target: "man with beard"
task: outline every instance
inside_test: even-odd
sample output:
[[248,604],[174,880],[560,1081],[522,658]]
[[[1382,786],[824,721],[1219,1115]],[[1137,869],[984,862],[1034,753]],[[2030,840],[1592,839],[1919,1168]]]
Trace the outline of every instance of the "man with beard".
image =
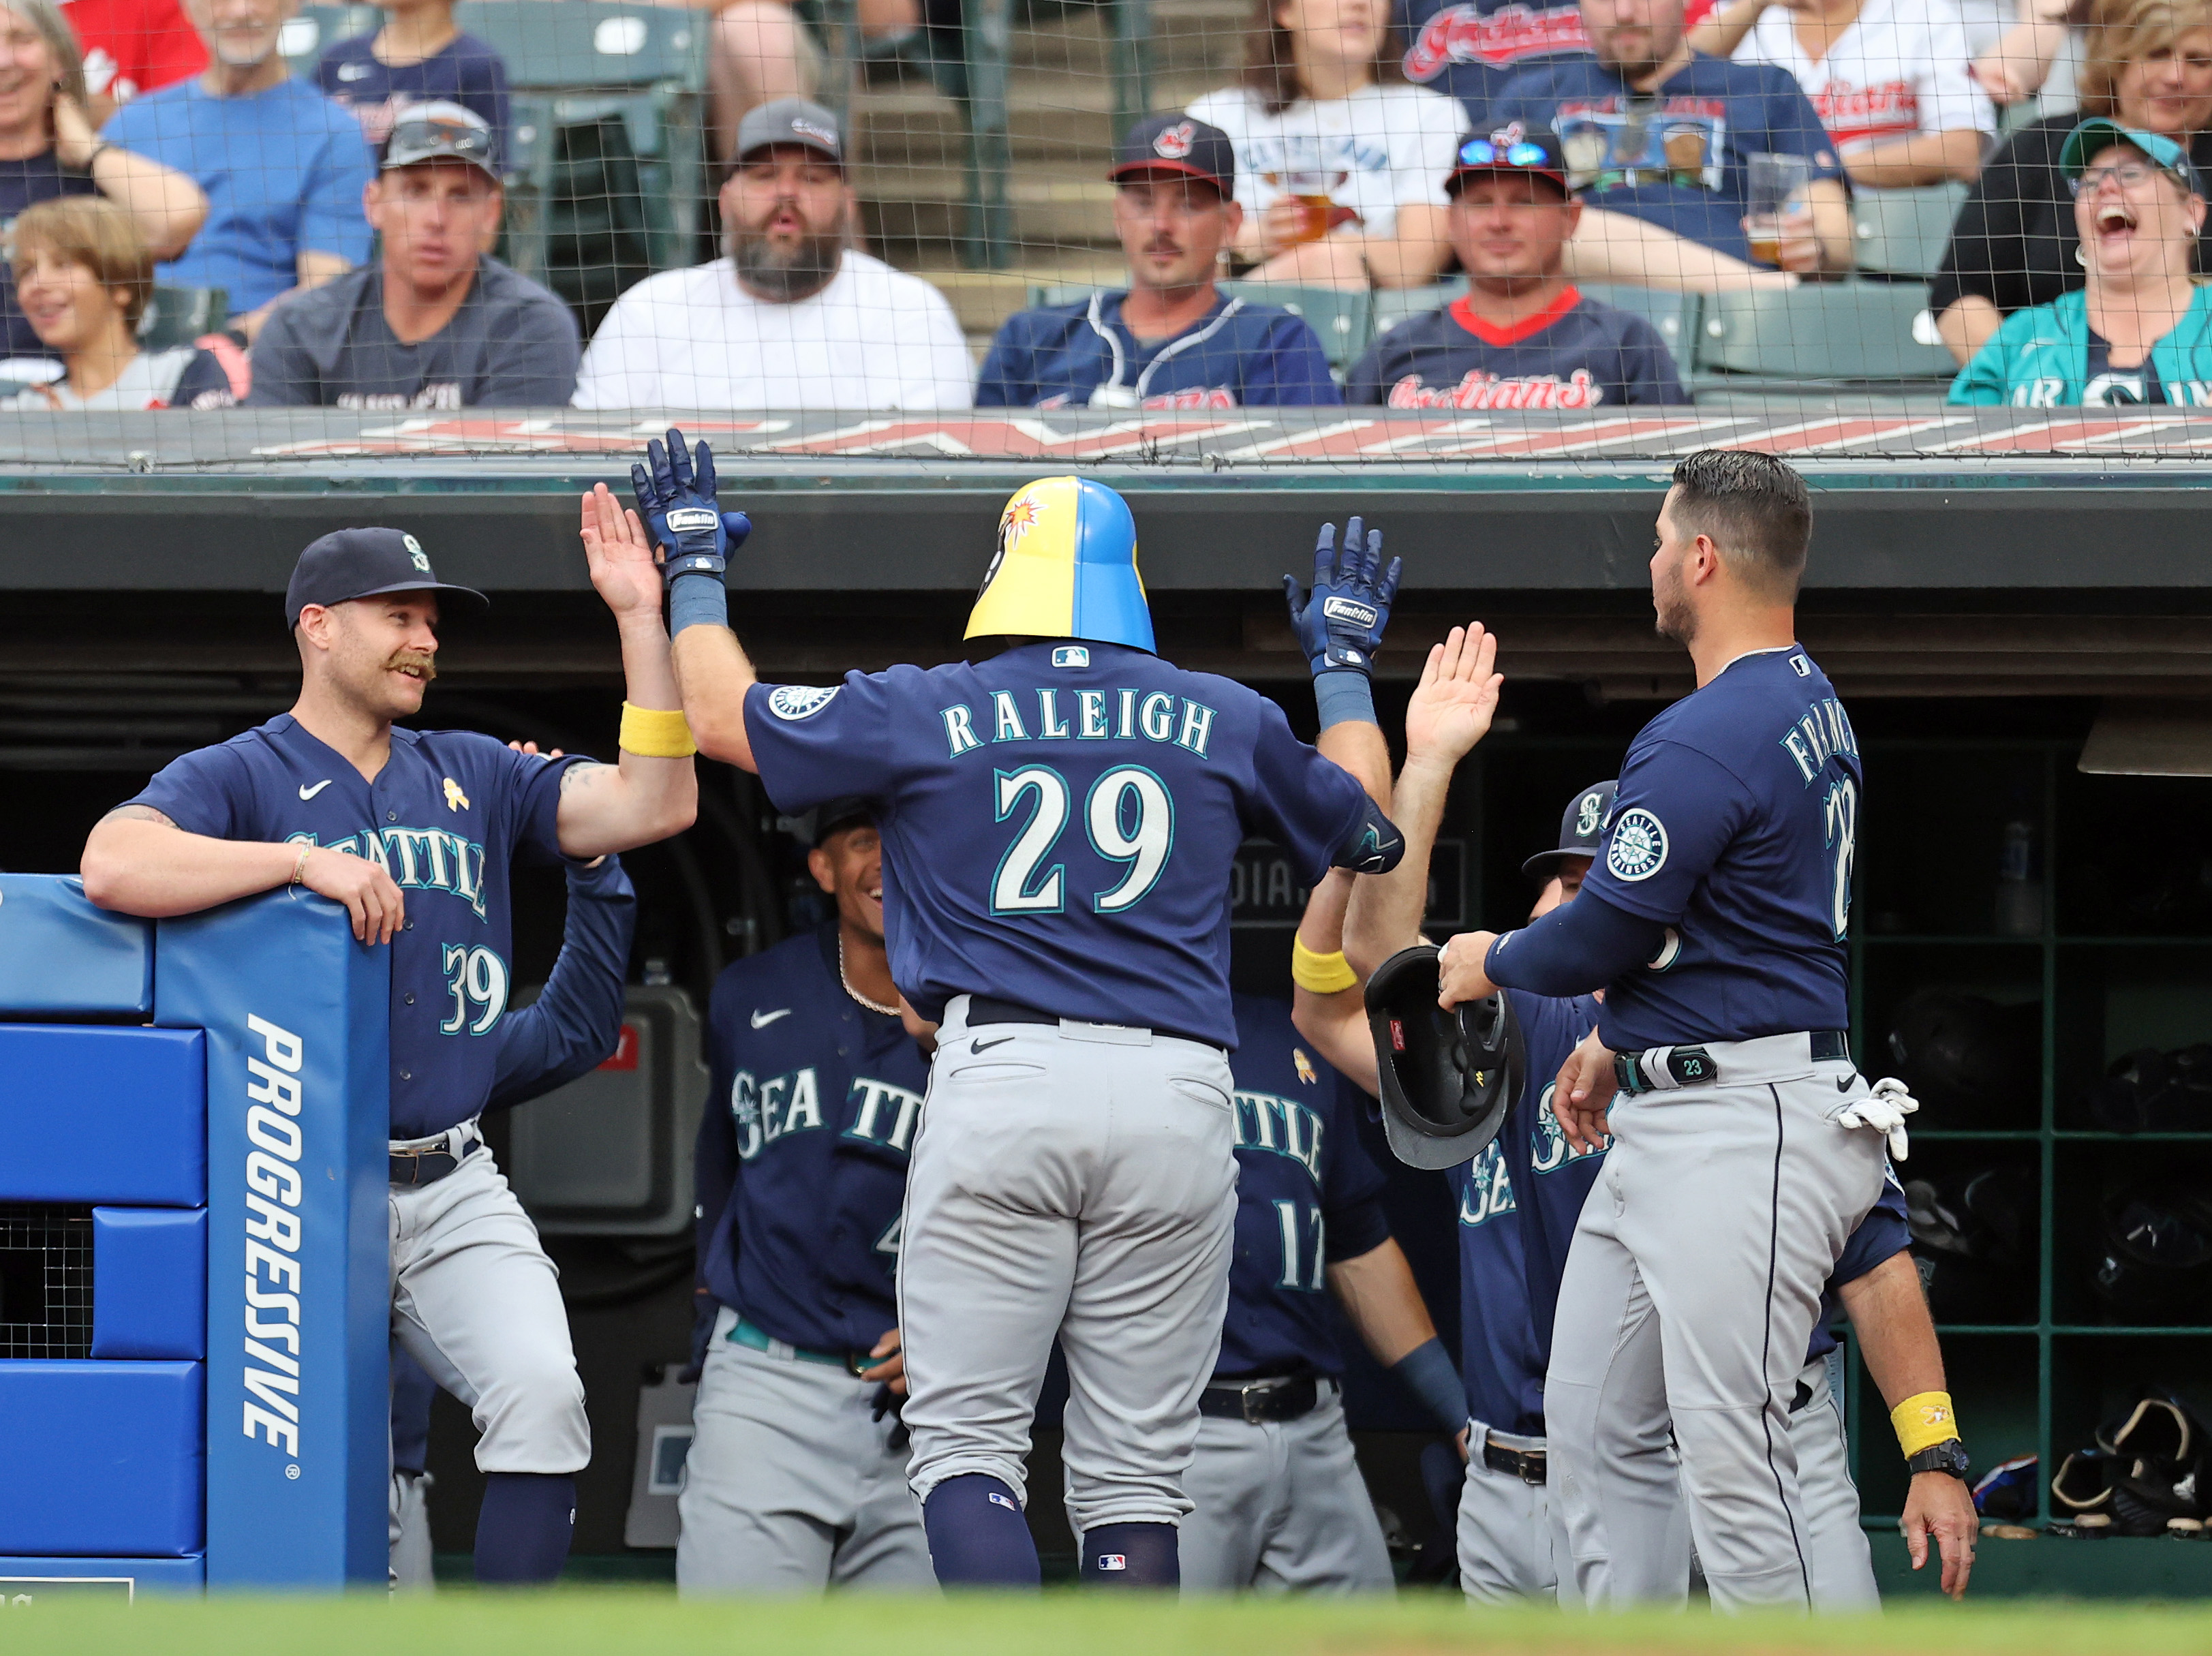
[[713,1086],[698,1136],[699,1385],[680,1509],[676,1579],[684,1594],[820,1591],[828,1586],[927,1590],[936,1584],[919,1506],[907,1483],[907,1436],[897,1411],[905,1392],[895,1284],[908,1158],[928,1081],[928,1061],[902,1021],[884,935],[883,851],[870,802],[834,798],[799,819],[810,874],[836,906],[831,922],[726,968],[714,985],[708,1020]]
[[373,175],[371,154],[353,117],[313,87],[291,79],[277,46],[283,26],[297,9],[297,0],[186,0],[186,11],[210,59],[201,75],[131,100],[110,120],[101,134],[106,142],[183,173],[204,190],[210,204],[205,224],[182,255],[157,267],[156,280],[166,284],[224,289],[235,328],[251,342],[277,299],[297,289],[312,289],[366,261],[371,236],[362,210],[362,191]]
[[1568,188],[1565,164],[1554,134],[1516,125],[1464,141],[1447,185],[1449,234],[1469,282],[1468,292],[1449,305],[1401,323],[1372,345],[1349,376],[1347,401],[1401,408],[1587,410],[1603,405],[1687,403],[1668,347],[1649,321],[1585,297],[1561,275],[1565,247],[1583,216],[1582,204]]
[[1129,262],[1132,285],[1122,292],[1101,291],[1083,301],[1018,313],[1004,324],[981,369],[976,399],[981,407],[1226,408],[1270,405],[1336,405],[1343,400],[1319,340],[1304,319],[1282,308],[1224,295],[1214,283],[1222,250],[1233,241],[1244,215],[1235,198],[1236,153],[1225,131],[1181,113],[1151,115],[1129,130],[1112,167],[1115,228]]
[[817,104],[786,98],[752,109],[740,125],[737,161],[719,196],[730,245],[727,259],[653,277],[625,291],[605,318],[584,356],[574,404],[580,408],[819,410],[964,409],[971,405],[972,365],[958,322],[945,298],[929,284],[846,246],[855,204],[836,117]]
[[1684,0],[1582,0],[1582,16],[1591,52],[1525,69],[1498,93],[1490,114],[1494,124],[1549,127],[1559,134],[1571,182],[1592,210],[1633,218],[1740,260],[1751,261],[1749,163],[1759,154],[1802,157],[1808,182],[1779,219],[1767,265],[1803,274],[1850,268],[1853,235],[1840,163],[1814,107],[1786,70],[1709,57],[1692,50],[1684,35]]
[[382,239],[379,260],[281,307],[254,345],[252,405],[392,410],[565,406],[573,391],[580,343],[574,315],[555,295],[479,250],[495,238],[503,204],[491,129],[479,115],[458,104],[439,101],[412,106],[397,120],[385,149],[380,176],[365,192],[367,215]]

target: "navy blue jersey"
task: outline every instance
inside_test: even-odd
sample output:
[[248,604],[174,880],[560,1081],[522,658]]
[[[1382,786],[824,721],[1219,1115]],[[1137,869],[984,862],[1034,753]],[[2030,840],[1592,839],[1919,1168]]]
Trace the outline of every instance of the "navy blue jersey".
[[[1398,0],[1397,21],[1408,45],[1401,64],[1407,79],[1460,99],[1479,132],[1491,125],[1492,100],[1518,70],[1589,51],[1577,3],[1529,3],[1528,0]],[[1684,10],[1684,27],[1692,27],[1713,9],[1713,0],[1690,0]]]
[[482,118],[493,131],[495,156],[505,155],[508,128],[508,89],[504,62],[493,47],[464,32],[428,58],[410,64],[387,65],[374,57],[370,33],[335,41],[325,50],[314,73],[319,90],[356,116],[371,146],[381,146],[398,115],[409,106],[438,100],[458,103]]
[[1083,301],[1016,313],[1003,324],[981,366],[975,405],[1050,408],[1099,406],[1171,409],[1219,409],[1272,405],[1337,405],[1343,401],[1320,342],[1304,319],[1286,310],[1219,294],[1207,315],[1176,337],[1139,341],[1121,320],[1124,292],[1102,292]]
[[129,802],[156,808],[184,831],[229,840],[306,843],[372,859],[386,869],[404,893],[405,925],[391,941],[390,1131],[396,1139],[426,1137],[480,1114],[491,1093],[511,977],[510,862],[516,854],[556,861],[560,776],[572,762],[515,752],[489,736],[467,732],[392,730],[390,759],[373,782],[287,713],[222,744],[179,756]]
[[1741,259],[1751,258],[1741,220],[1748,210],[1748,159],[1756,153],[1804,155],[1814,179],[1839,178],[1841,166],[1816,111],[1793,76],[1784,68],[1698,55],[1649,95],[1633,91],[1620,76],[1589,54],[1550,62],[1517,73],[1495,96],[1492,120],[1552,125],[1559,132],[1571,179],[1591,205],[1636,216]]
[[908,1156],[927,1082],[927,1062],[899,1020],[864,1008],[842,986],[835,922],[726,967],[711,994],[708,1036],[712,1088],[699,1133],[696,1167],[702,1278],[713,1295],[777,1339],[817,1351],[866,1351],[897,1321],[894,1281]]
[[1634,404],[1685,404],[1690,400],[1677,375],[1672,355],[1656,329],[1645,319],[1584,297],[1568,285],[1553,304],[1510,326],[1496,327],[1475,314],[1465,295],[1440,308],[1406,320],[1375,342],[1350,373],[1346,400],[1402,409],[1578,410]]
[[1390,1234],[1379,1198],[1384,1178],[1360,1145],[1351,1115],[1357,1096],[1334,1069],[1309,1055],[1293,1025],[1287,1001],[1239,994],[1233,997],[1239,1040],[1233,1061],[1238,1192],[1229,1304],[1216,1375],[1223,1379],[1306,1373],[1340,1378],[1344,1361],[1330,1327],[1325,1266],[1369,1253]]
[[1525,1044],[1525,1084],[1498,1136],[1480,1155],[1449,1172],[1458,1207],[1462,1286],[1462,1372],[1470,1417],[1510,1434],[1543,1434],[1543,1394],[1559,1284],[1580,1209],[1602,1164],[1603,1151],[1574,1152],[1549,1108],[1554,1079],[1570,1053],[1594,1026],[1596,1006],[1589,996],[1565,1000],[1532,995],[1510,990]]
[[1600,1028],[1614,1051],[1849,1026],[1846,928],[1863,773],[1853,728],[1829,680],[1796,645],[1741,656],[1705,686],[1658,714],[1635,739],[1624,762],[1613,817],[1583,891],[1669,930],[1652,965],[1620,977],[1607,990]]
[[495,1079],[487,1109],[505,1109],[541,1096],[590,1071],[613,1055],[622,1037],[625,978],[635,921],[635,892],[618,858],[610,855],[591,866],[571,864],[567,871],[568,905],[562,944],[549,977],[535,1000],[501,1020]]
[[1230,871],[1238,844],[1255,833],[1280,845],[1300,879],[1316,881],[1363,830],[1369,802],[1356,779],[1293,737],[1279,707],[1233,680],[1182,671],[1142,650],[1115,645],[1035,642],[983,662],[847,675],[842,688],[754,685],[745,700],[746,725],[760,776],[777,808],[793,815],[839,795],[871,799],[883,843],[885,916],[894,980],[923,1019],[941,1020],[947,999],[967,992],[1005,997],[1062,1018],[1146,1026],[1231,1050],[1237,1039],[1228,986]]
[[1832,1327],[1840,1303],[1837,1290],[1907,1249],[1911,1240],[1906,1200],[1893,1168],[1886,1168],[1883,1184],[1876,1202],[1850,1238],[1823,1291],[1820,1312],[1808,1350],[1808,1361],[1823,1358],[1840,1342]]

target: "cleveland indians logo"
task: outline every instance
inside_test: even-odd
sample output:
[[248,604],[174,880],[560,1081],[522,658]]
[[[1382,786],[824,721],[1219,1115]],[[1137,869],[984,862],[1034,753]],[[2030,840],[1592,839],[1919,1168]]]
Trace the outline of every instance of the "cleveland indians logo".
[[1155,137],[1153,145],[1156,154],[1164,159],[1179,160],[1186,158],[1192,149],[1195,139],[1194,122],[1185,120],[1165,129]]
[[1500,149],[1507,149],[1522,142],[1526,134],[1523,124],[1516,120],[1510,123],[1503,128],[1493,131],[1490,135],[1491,142]]

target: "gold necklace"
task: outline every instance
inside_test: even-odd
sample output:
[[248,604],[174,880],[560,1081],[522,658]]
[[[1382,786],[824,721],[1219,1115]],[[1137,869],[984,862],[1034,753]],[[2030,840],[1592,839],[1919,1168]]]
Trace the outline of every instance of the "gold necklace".
[[864,1008],[885,1016],[900,1017],[900,1009],[896,1005],[886,1006],[869,999],[853,986],[847,971],[844,941],[841,928],[838,938],[838,965],[841,984],[848,995]]

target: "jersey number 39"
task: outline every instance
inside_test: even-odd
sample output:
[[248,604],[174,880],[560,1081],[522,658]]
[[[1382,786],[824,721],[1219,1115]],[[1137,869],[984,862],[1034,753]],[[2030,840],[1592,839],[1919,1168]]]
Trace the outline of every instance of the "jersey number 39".
[[[1083,822],[1092,846],[1101,857],[1128,866],[1119,881],[1091,898],[1093,911],[1107,915],[1131,909],[1152,890],[1167,864],[1174,840],[1174,802],[1164,781],[1149,769],[1131,765],[1108,770],[1091,785],[1083,804]],[[996,820],[1003,824],[1030,803],[1028,816],[999,863],[990,890],[993,912],[1000,915],[1061,913],[1065,910],[1066,878],[1064,864],[1044,866],[1069,823],[1072,795],[1066,778],[1048,765],[1028,765],[1016,770],[994,772]]]
[[489,948],[481,946],[445,945],[442,954],[442,968],[448,975],[446,987],[453,998],[453,1014],[439,1026],[442,1033],[459,1034],[465,1026],[470,1035],[482,1036],[491,1030],[502,1014],[507,999],[509,974],[505,962]]

